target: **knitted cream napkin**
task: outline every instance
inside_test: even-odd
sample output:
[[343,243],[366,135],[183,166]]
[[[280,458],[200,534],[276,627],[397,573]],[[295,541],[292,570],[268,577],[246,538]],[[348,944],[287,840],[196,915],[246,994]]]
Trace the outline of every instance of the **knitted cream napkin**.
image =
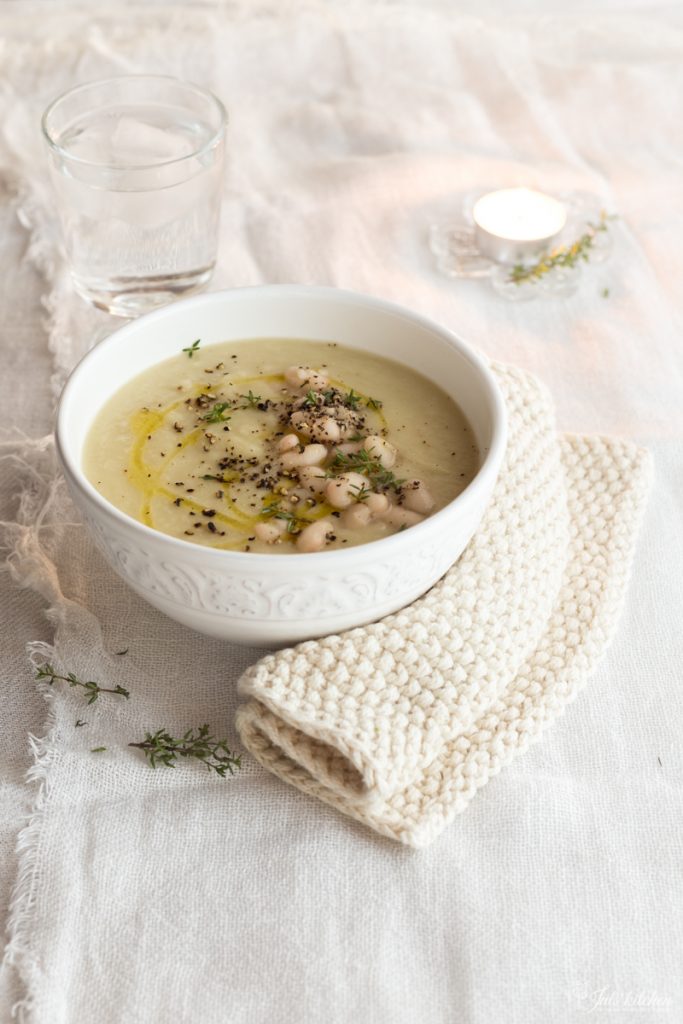
[[639,521],[651,477],[649,454],[631,443],[612,439],[555,435],[552,401],[537,380],[521,371],[499,366],[495,368],[509,411],[509,440],[505,461],[489,509],[468,548],[441,580],[413,605],[374,624],[270,654],[244,673],[238,688],[251,699],[239,709],[237,723],[244,744],[261,764],[300,789],[316,796],[385,835],[415,847],[429,844],[476,791],[562,711],[586,680],[613,634],[625,590]]

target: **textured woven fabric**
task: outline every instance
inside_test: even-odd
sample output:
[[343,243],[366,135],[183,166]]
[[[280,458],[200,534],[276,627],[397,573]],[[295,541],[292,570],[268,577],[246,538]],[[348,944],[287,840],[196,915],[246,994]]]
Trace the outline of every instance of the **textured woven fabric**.
[[558,715],[585,680],[612,635],[628,577],[637,528],[648,489],[651,462],[643,448],[613,439],[556,437],[550,399],[534,378],[518,371],[497,368],[510,419],[508,449],[490,508],[463,556],[425,597],[381,622],[270,655],[245,673],[238,688],[252,699],[238,712],[238,727],[245,746],[264,765],[286,781],[322,799],[386,835],[416,847],[430,843],[482,785]]

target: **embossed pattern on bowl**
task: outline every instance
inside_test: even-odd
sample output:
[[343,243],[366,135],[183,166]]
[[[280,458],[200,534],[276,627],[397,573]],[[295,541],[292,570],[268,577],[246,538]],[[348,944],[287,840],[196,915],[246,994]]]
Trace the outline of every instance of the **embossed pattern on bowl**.
[[[372,621],[406,605],[432,586],[462,552],[479,522],[490,497],[503,456],[505,444],[505,409],[495,381],[485,363],[449,331],[401,308],[374,298],[334,289],[291,286],[268,286],[215,293],[181,301],[134,321],[91,350],[71,375],[60,400],[56,435],[59,455],[73,496],[94,541],[114,570],[144,599],[184,625],[213,636],[248,644],[279,645],[335,632]],[[471,424],[483,456],[480,471],[460,497],[414,528],[359,547],[304,555],[277,555],[224,551],[204,547],[157,532],[122,513],[101,496],[85,477],[81,465],[82,446],[92,421],[104,402],[126,381],[153,364],[178,352],[190,337],[201,337],[203,347],[217,341],[271,336],[322,339],[359,347],[413,366],[435,381],[458,402]]]

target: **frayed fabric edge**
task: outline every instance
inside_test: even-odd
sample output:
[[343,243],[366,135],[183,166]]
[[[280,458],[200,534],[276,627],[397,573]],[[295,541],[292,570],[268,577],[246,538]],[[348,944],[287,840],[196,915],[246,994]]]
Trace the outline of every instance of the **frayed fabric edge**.
[[[28,736],[33,762],[25,775],[26,784],[37,787],[33,804],[25,824],[19,833],[15,849],[18,861],[17,874],[9,907],[7,930],[8,940],[2,961],[3,985],[10,993],[14,986],[23,989],[22,997],[11,1005],[11,1017],[21,1024],[31,1024],[40,978],[40,966],[32,947],[32,925],[38,892],[41,882],[41,839],[44,832],[44,819],[49,806],[55,767],[59,758],[57,739],[56,696],[47,684],[38,687],[47,705],[44,737]],[[38,655],[42,660],[53,655],[53,646],[40,642],[27,645],[29,660]]]

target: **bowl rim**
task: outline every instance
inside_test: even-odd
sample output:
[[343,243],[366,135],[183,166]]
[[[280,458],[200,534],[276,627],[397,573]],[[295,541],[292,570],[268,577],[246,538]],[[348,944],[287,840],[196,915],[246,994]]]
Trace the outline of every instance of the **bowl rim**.
[[[168,545],[181,553],[234,560],[239,564],[261,567],[290,564],[292,557],[305,560],[312,570],[362,552],[369,557],[380,548],[386,554],[415,545],[452,515],[454,508],[464,512],[476,501],[482,488],[495,483],[507,447],[507,412],[499,386],[484,358],[457,334],[433,320],[391,301],[359,292],[328,286],[278,284],[248,286],[215,291],[176,301],[132,320],[89,349],[72,370],[65,383],[58,401],[55,431],[55,441],[58,457],[71,480],[101,512],[139,535],[141,539]],[[118,344],[122,336],[136,333],[141,327],[172,316],[178,307],[209,306],[247,298],[266,299],[279,297],[329,299],[390,313],[435,333],[461,353],[475,368],[483,380],[492,411],[492,440],[477,472],[465,489],[442,508],[407,530],[355,546],[310,553],[291,552],[287,555],[229,550],[196,544],[148,526],[119,509],[99,492],[89,480],[65,441],[66,433],[65,421],[71,396],[100,353]]]

